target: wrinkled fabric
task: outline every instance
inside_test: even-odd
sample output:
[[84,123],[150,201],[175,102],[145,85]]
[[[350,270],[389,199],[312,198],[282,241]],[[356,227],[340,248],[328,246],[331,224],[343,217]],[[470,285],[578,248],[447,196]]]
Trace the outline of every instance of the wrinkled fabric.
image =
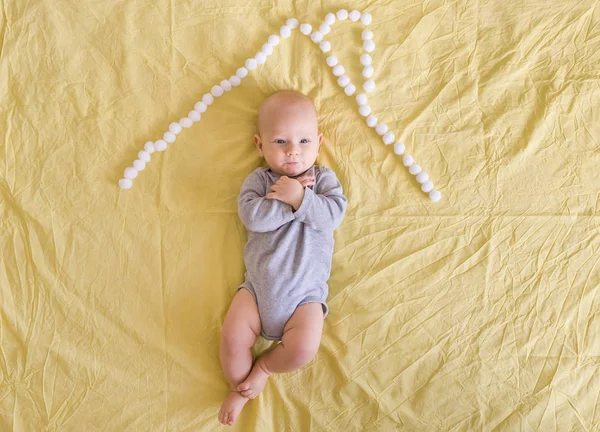
[[[336,229],[326,319],[321,346],[314,361],[297,372],[270,377],[262,396],[248,403],[232,431],[346,431],[597,430],[600,423],[600,320],[598,288],[600,284],[600,87],[600,7],[597,1],[477,0],[321,2],[279,1],[99,1],[3,0],[0,16],[0,389],[0,430],[38,431],[221,430],[216,413],[229,390],[219,364],[219,342],[223,318],[244,275],[243,248],[248,236],[236,210],[242,180],[263,163],[253,144],[258,104],[276,89],[294,88],[314,99],[324,140],[317,163],[332,168],[343,186],[349,204],[342,224]],[[372,54],[376,90],[367,97],[373,112],[403,143],[443,196],[433,204],[397,156],[357,111],[356,100],[345,95],[324,59],[334,53],[359,91],[363,89],[361,22],[336,22],[326,37],[333,49],[327,55],[297,29],[236,87],[216,100],[192,127],[184,129],[166,151],[155,154],[127,191],[116,185],[146,142],[159,140],[172,122],[183,118],[212,86],[231,76],[292,16],[318,27],[327,13],[342,8],[370,12],[376,48]],[[272,345],[260,339],[256,354]]]

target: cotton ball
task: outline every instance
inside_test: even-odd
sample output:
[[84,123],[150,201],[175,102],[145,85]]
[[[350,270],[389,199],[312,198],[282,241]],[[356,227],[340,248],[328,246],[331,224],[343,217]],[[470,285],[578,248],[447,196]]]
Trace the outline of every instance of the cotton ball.
[[429,180],[429,176],[428,173],[423,171],[424,172],[419,173],[416,177],[417,182],[423,184]]
[[376,126],[378,120],[376,116],[372,115],[370,115],[367,119],[366,121],[368,126],[371,127],[375,127],[375,124]]
[[326,62],[330,67],[334,67],[338,62],[338,61],[337,57],[332,55],[332,56],[327,57]]
[[268,44],[274,47],[275,46],[276,46],[279,44],[280,40],[279,36],[275,35],[270,35],[268,38]]
[[240,67],[242,68],[237,69],[236,73],[237,74],[235,75],[241,79],[245,78],[248,74],[248,70],[244,67]]
[[352,84],[348,84],[344,89],[345,94],[349,96],[353,95],[355,93],[356,89],[356,87]]
[[356,10],[354,10],[349,13],[349,17],[351,21],[355,22],[361,17],[361,13],[358,11]]
[[167,147],[167,143],[163,140],[159,140],[154,143],[154,145],[155,149],[160,152],[160,151],[164,151]]
[[323,34],[324,35],[328,34],[331,30],[331,28],[328,24],[324,23],[325,24],[321,24],[319,28],[319,32]]
[[441,196],[442,196],[440,192],[436,190],[434,190],[429,193],[429,195],[430,199],[434,202],[438,202],[441,198]]
[[368,92],[372,92],[375,88],[375,84],[373,80],[367,80],[369,81],[365,81],[365,82],[363,85],[364,90]]
[[370,55],[368,54],[362,54],[360,57],[360,62],[363,66],[367,66],[371,64],[372,63],[372,59]]
[[253,58],[249,58],[251,59],[247,59],[245,63],[245,67],[249,70],[253,70],[256,69],[257,65],[257,61]]
[[258,52],[255,57],[256,62],[259,64],[264,64],[266,61],[266,55],[262,52]]
[[371,40],[373,37],[373,32],[370,30],[364,30],[361,35],[363,40]]
[[286,21],[286,25],[293,29],[297,28],[299,23],[297,19],[295,18],[291,18]]
[[176,135],[170,132],[165,132],[163,136],[163,138],[166,142],[171,143],[175,141],[176,139]]
[[371,78],[373,76],[374,70],[372,66],[365,66],[362,73],[363,77],[367,78]]
[[376,128],[376,132],[380,135],[384,135],[388,130],[388,128],[387,124],[383,123],[379,123]]
[[218,85],[216,85],[211,88],[211,94],[215,97],[220,97],[224,92],[223,88]]
[[320,49],[325,53],[330,51],[331,50],[331,46],[330,42],[326,41],[322,41],[319,45]]
[[135,170],[140,171],[141,171],[145,168],[146,164],[146,163],[141,160],[138,159],[133,162],[133,166]]
[[189,118],[194,122],[196,122],[200,120],[201,118],[200,112],[193,110],[188,113],[188,118]]
[[224,80],[220,82],[220,86],[222,87],[224,91],[230,91],[232,87],[230,82],[228,81],[230,80]]
[[291,30],[289,26],[285,25],[280,28],[280,35],[284,38],[286,38],[290,36],[291,34]]
[[204,113],[207,109],[207,105],[203,102],[198,102],[194,105],[194,109],[199,112],[202,113]]
[[365,40],[363,43],[363,49],[368,52],[373,52],[375,48],[375,43],[372,41],[374,40]]
[[186,128],[187,128],[191,127],[193,123],[191,119],[186,117],[185,117],[181,119],[180,118],[179,124],[180,122],[180,125]]
[[312,42],[319,43],[323,38],[323,34],[317,31],[316,31],[311,34],[311,39],[314,41]]
[[129,167],[127,167],[124,171],[124,177],[128,179],[134,179],[137,177],[138,173],[138,172],[135,168]]
[[169,131],[175,135],[181,132],[182,129],[180,124],[175,122],[174,122],[169,125]]
[[427,193],[433,190],[434,186],[432,182],[431,181],[427,181],[423,184],[422,184],[421,188],[423,192]]
[[360,93],[356,95],[356,100],[359,105],[366,105],[367,103],[367,97],[364,93]]
[[205,93],[207,94],[203,95],[202,100],[207,106],[210,106],[214,101],[214,97],[209,93]]
[[121,189],[130,189],[132,186],[132,182],[130,179],[124,178],[126,179],[120,179],[119,181],[119,185]]
[[361,21],[364,25],[368,25],[370,24],[372,20],[372,16],[371,15],[367,13],[363,13],[361,16]]
[[395,138],[395,136],[392,132],[388,132],[384,134],[382,139],[383,139],[384,144],[388,145],[394,142]]
[[350,82],[350,78],[348,76],[344,75],[343,75],[339,77],[337,81],[338,85],[342,87],[346,87]]
[[364,117],[368,116],[371,112],[371,109],[369,105],[362,105],[360,106],[359,107],[359,111],[360,115]]
[[234,75],[229,78],[229,80],[232,85],[232,86],[236,86],[236,87],[240,85],[241,83],[241,79],[238,77]]
[[401,155],[405,152],[406,148],[404,144],[401,142],[396,142],[394,145],[394,151],[396,154]]
[[138,153],[138,158],[143,161],[147,163],[150,162],[151,158],[149,153],[143,150]]
[[329,25],[333,25],[335,23],[336,19],[335,15],[332,13],[328,13],[325,17],[324,22]]
[[410,174],[415,175],[419,174],[422,170],[422,169],[418,164],[414,164],[410,166],[409,170]]
[[145,151],[149,154],[153,153],[155,150],[153,142],[149,141],[150,142],[146,142],[144,146]]
[[304,35],[308,35],[310,34],[312,30],[312,26],[310,24],[304,23],[300,25],[300,30]]
[[341,65],[336,65],[333,69],[333,74],[336,76],[340,76],[344,74],[345,70],[345,68]]
[[403,157],[403,164],[407,167],[411,166],[414,162],[414,158],[409,154],[405,154]]
[[265,55],[269,55],[273,53],[273,47],[267,43],[263,45],[261,50]]
[[337,11],[336,15],[339,20],[345,20],[347,19],[349,15],[347,10],[343,9],[340,9],[342,10]]

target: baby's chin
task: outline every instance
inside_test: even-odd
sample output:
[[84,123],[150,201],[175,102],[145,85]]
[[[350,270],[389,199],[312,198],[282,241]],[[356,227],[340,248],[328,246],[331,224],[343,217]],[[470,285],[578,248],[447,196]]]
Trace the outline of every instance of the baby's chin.
[[298,162],[300,163],[290,164],[282,164],[279,168],[280,171],[286,175],[294,176],[300,174],[305,170],[304,165],[305,164]]

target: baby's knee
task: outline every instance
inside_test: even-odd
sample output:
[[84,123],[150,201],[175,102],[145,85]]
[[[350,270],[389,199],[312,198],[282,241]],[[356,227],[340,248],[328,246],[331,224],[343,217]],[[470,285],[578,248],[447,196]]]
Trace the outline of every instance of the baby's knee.
[[224,326],[221,335],[221,346],[226,349],[233,350],[241,348],[248,348],[253,346],[256,340],[256,335],[250,327],[234,326]]
[[290,350],[290,356],[292,360],[294,368],[300,368],[306,365],[311,362],[314,358],[318,349],[319,344],[313,341],[301,340],[288,347],[285,348]]

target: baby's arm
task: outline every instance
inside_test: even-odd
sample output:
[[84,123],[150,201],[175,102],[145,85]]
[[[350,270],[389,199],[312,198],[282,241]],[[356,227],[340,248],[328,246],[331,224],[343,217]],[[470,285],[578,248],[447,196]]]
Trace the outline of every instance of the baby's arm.
[[277,200],[264,198],[266,185],[259,171],[255,171],[244,180],[238,199],[238,212],[241,220],[248,230],[256,232],[267,232],[275,230],[284,224],[294,219],[294,214],[291,206]]
[[318,184],[319,194],[307,187],[304,190],[304,197],[301,205],[294,214],[295,219],[307,224],[312,228],[319,231],[333,230],[339,226],[343,219],[347,205],[347,199],[343,193],[342,187],[334,172],[329,169],[325,169],[320,175]]

